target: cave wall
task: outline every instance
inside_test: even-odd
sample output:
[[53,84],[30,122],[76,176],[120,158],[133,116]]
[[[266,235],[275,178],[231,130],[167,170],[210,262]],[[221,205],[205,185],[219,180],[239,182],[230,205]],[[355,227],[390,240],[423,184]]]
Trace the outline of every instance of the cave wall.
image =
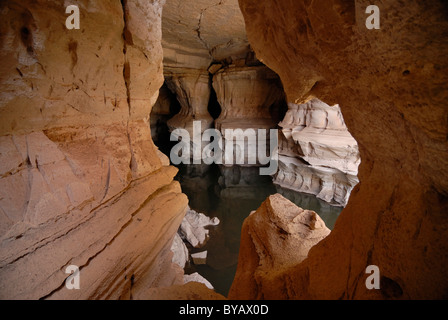
[[[364,24],[368,16],[365,11],[370,2],[362,0],[350,1],[238,0],[245,20],[248,39],[260,60],[280,75],[289,102],[299,104],[316,97],[329,104],[339,104],[348,128],[358,143],[361,157],[359,172],[360,184],[354,188],[348,204],[339,217],[331,234],[310,250],[308,258],[303,262],[276,276],[272,286],[250,296],[234,295],[229,298],[316,298],[323,299],[448,298],[448,281],[445,273],[448,260],[448,159],[447,126],[448,78],[447,74],[448,32],[447,6],[441,1],[374,1],[380,10],[380,30],[368,30]],[[381,290],[368,290],[364,284],[367,276],[365,272],[367,265],[378,265],[381,276]]]
[[[62,298],[93,299],[144,298],[152,295],[153,288],[181,283],[181,271],[171,263],[171,242],[184,215],[188,201],[173,178],[177,171],[151,142],[149,115],[163,81],[161,35],[162,0],[75,1],[81,12],[81,30],[66,30],[65,5],[55,1],[11,1],[0,3],[0,81],[2,89],[0,99],[0,298],[17,299]],[[339,104],[348,128],[358,143],[362,161],[359,170],[360,181],[331,234],[310,250],[307,260],[274,275],[270,286],[254,293],[259,298],[448,298],[448,281],[445,275],[447,260],[448,131],[447,110],[447,6],[440,1],[375,1],[381,11],[381,30],[368,30],[365,26],[367,1],[318,0],[304,1],[240,0],[248,38],[258,57],[280,76],[289,102],[299,104],[316,97],[330,104]],[[213,43],[214,35],[205,33],[205,25],[215,25],[213,11],[232,1],[221,1],[203,6],[190,36],[204,46],[196,61],[199,69],[206,69],[214,58],[227,60],[224,53],[232,51],[230,63],[240,59],[246,63],[248,46],[243,36],[228,40],[224,46]],[[364,285],[366,266],[376,264],[381,270],[381,290],[367,290]],[[67,290],[65,268],[73,263],[81,269],[81,290]],[[173,63],[190,63],[197,53],[188,46],[174,46]]]
[[[173,179],[177,171],[152,143],[148,117],[163,82],[161,35],[162,0],[75,1],[80,10],[80,29],[67,30],[65,23],[68,16],[65,5],[59,1],[21,1],[2,1],[0,11],[0,75],[0,244],[0,298],[5,299],[125,299],[142,297],[149,288],[182,283],[182,270],[171,265],[171,243],[186,210],[187,199]],[[67,265],[77,265],[80,269],[80,290],[68,290],[65,286]]]

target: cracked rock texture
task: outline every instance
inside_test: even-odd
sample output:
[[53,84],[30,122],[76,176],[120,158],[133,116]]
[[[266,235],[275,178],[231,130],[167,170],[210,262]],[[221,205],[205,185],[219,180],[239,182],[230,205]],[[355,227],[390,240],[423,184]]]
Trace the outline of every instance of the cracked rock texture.
[[[0,299],[140,299],[149,288],[183,283],[183,271],[172,263],[171,244],[185,213],[187,201],[174,177],[177,172],[158,151],[151,140],[149,115],[163,81],[161,35],[161,14],[164,1],[80,1],[81,30],[65,29],[65,5],[56,1],[9,1],[1,3],[1,29],[0,160]],[[80,267],[80,290],[69,290],[65,288],[66,267],[73,264]]]
[[[401,2],[386,0],[376,2],[381,12],[381,30],[368,30],[365,25],[366,18],[365,9],[372,2],[364,0],[348,1],[239,0],[245,20],[248,38],[258,57],[280,76],[289,102],[302,104],[315,97],[331,105],[339,103],[348,128],[358,143],[362,161],[359,170],[360,184],[354,188],[348,204],[339,217],[331,234],[313,248],[306,259],[272,281],[268,297],[283,298],[351,299],[446,299],[448,291],[446,268],[448,261],[448,167],[447,118],[448,84],[447,71],[448,33],[447,4],[441,0]],[[368,290],[365,285],[367,265],[378,265],[380,272],[381,290]],[[267,271],[276,276],[275,268]]]
[[[167,0],[163,12],[162,27],[163,31],[164,73],[167,86],[177,98],[181,106],[180,112],[170,119],[167,123],[171,132],[176,129],[187,129],[192,137],[193,121],[201,121],[202,131],[212,127],[214,119],[209,113],[208,109],[212,88],[212,82],[219,81],[218,86],[223,87],[223,77],[240,78],[239,85],[246,82],[239,92],[226,93],[226,100],[231,98],[243,100],[243,98],[235,95],[245,91],[249,97],[257,101],[246,100],[248,107],[244,109],[251,113],[252,107],[258,101],[257,92],[250,93],[251,87],[251,80],[257,79],[254,84],[263,82],[262,75],[267,74],[266,69],[258,68],[263,71],[248,70],[252,67],[260,65],[249,45],[246,34],[244,22],[237,0],[201,0],[195,1]],[[267,90],[263,97],[268,95],[271,91]],[[216,78],[212,80],[214,74]]]
[[167,0],[164,8],[162,25],[163,29],[163,37],[164,63],[165,67],[188,68],[207,70],[212,62],[226,60],[230,62],[241,59],[245,59],[250,49],[246,34],[244,22],[237,0],[197,0],[193,1],[175,0]]

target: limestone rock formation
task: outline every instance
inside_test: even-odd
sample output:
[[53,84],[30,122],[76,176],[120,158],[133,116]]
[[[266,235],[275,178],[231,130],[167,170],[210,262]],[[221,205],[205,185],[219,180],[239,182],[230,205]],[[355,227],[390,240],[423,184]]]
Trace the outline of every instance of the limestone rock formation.
[[[172,254],[173,252],[172,262],[184,269],[187,262],[190,261],[190,253],[185,243],[187,243],[194,248],[199,248],[204,246],[208,240],[209,230],[205,227],[218,225],[220,221],[217,217],[210,218],[201,213],[196,212],[188,207],[179,229],[174,238],[171,248]],[[207,251],[191,254],[191,258],[195,264],[205,264],[207,255]],[[195,281],[205,283],[210,289],[214,289],[208,281],[198,274],[196,275],[184,276],[184,282]]]
[[307,257],[309,249],[326,237],[331,232],[316,212],[299,208],[279,194],[271,196],[255,211],[245,220],[242,229],[242,236],[237,271],[229,295],[229,299],[258,299],[262,298],[275,299],[270,293],[271,287],[278,287],[274,280],[275,276],[287,272],[290,268],[303,261]]
[[293,190],[314,194],[319,198],[333,204],[342,206],[346,205],[353,187],[358,183],[357,174],[360,161],[357,143],[348,131],[343,119],[339,106],[330,106],[317,99],[312,99],[306,103],[298,105],[293,103],[288,104],[288,110],[284,119],[278,124],[281,128],[279,154],[279,170],[274,176],[274,183]]
[[[349,131],[357,141],[362,161],[358,175],[360,183],[352,192],[349,202],[339,217],[331,234],[312,249],[307,258],[284,276],[277,279],[271,293],[275,298],[358,299],[446,299],[448,290],[446,272],[448,245],[448,168],[447,117],[448,85],[446,55],[448,51],[446,3],[440,0],[399,2],[388,0],[377,3],[381,12],[381,25],[379,30],[368,30],[365,24],[368,15],[364,11],[371,2],[363,0],[297,1],[239,0],[246,24],[248,38],[258,57],[280,76],[289,102],[303,104],[315,97],[331,105],[339,104]],[[381,290],[368,290],[365,285],[366,269],[370,265],[377,265],[381,275]]]
[[[270,130],[276,127],[276,123],[272,116],[272,108],[277,107],[283,96],[283,91],[277,75],[265,66],[254,66],[252,67],[231,67],[220,70],[213,77],[213,85],[221,110],[219,118],[215,120],[215,128],[220,131],[223,138],[222,145],[225,155],[222,162],[225,165],[241,165],[250,166],[259,165],[258,149],[262,145],[266,146],[266,154],[271,154],[270,145]],[[246,134],[252,131],[253,142],[246,139]],[[233,152],[227,149],[228,143],[232,144]],[[264,135],[260,136],[258,129],[263,129]],[[229,137],[226,132],[233,132]]]

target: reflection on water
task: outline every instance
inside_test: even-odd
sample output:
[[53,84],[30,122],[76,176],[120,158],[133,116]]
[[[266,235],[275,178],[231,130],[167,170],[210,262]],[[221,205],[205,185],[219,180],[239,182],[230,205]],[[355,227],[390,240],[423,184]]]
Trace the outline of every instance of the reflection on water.
[[336,221],[336,220],[343,208],[337,206],[333,206],[322,200],[318,198],[314,195],[303,193],[298,192],[277,186],[276,185],[277,192],[285,197],[298,206],[304,209],[312,210],[318,213],[328,228],[332,230]]
[[208,166],[202,165],[184,165],[179,168],[179,172],[176,178],[181,184],[183,192],[188,196],[190,208],[211,217],[217,217],[221,220],[218,226],[210,227],[210,239],[204,247],[199,249],[190,248],[192,252],[208,250],[207,265],[190,265],[186,267],[185,273],[198,272],[211,282],[217,292],[227,296],[236,271],[238,258],[241,227],[244,220],[252,211],[257,209],[269,195],[279,193],[300,207],[316,211],[331,230],[342,208],[332,206],[314,196],[293,191],[275,186],[269,176],[260,176],[258,167],[242,167],[238,166],[228,167],[214,165]]

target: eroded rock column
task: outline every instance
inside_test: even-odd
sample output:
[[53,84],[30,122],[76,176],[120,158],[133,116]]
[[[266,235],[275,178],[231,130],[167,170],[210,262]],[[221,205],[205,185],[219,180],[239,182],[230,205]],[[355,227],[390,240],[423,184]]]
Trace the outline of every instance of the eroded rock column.
[[215,89],[218,101],[222,109],[220,116],[215,122],[215,127],[223,133],[225,129],[248,128],[260,128],[267,129],[275,127],[269,109],[273,104],[281,98],[283,94],[278,76],[268,68],[263,66],[255,67],[231,67],[218,71],[213,78],[213,88]]
[[209,73],[198,69],[182,69],[182,73],[178,70],[171,72],[165,68],[165,80],[169,89],[175,94],[181,106],[180,112],[167,121],[170,131],[180,128],[188,131],[191,137],[193,137],[193,121],[201,121],[201,133],[205,130],[211,127],[213,123],[213,119],[207,110],[210,97],[210,91],[211,89]]
[[[264,65],[254,67],[231,67],[219,70],[213,77],[213,86],[216,92],[217,98],[222,110],[219,118],[215,120],[215,128],[220,131],[223,138],[223,146],[227,160],[223,159],[223,165],[233,165],[233,164],[254,166],[259,164],[257,150],[261,145],[265,146],[265,150],[269,153],[269,140],[270,134],[269,129],[275,128],[276,124],[271,115],[273,105],[283,98],[283,92],[277,75]],[[228,143],[233,144],[233,153],[226,148]],[[259,135],[258,129],[262,129],[264,133],[263,137]],[[253,140],[249,140],[249,135]]]

